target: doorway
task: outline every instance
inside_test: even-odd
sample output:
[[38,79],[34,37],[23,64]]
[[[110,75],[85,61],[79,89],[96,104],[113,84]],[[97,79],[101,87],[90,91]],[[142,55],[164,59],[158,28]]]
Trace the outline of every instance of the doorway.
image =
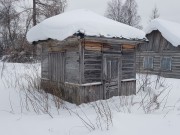
[[113,55],[109,54],[107,55],[108,54],[104,55],[103,60],[103,76],[104,92],[104,99],[106,99],[110,98],[114,96],[118,96],[119,94],[120,84],[119,86],[120,71],[121,71],[120,68],[120,61],[121,55],[117,54],[119,55]]

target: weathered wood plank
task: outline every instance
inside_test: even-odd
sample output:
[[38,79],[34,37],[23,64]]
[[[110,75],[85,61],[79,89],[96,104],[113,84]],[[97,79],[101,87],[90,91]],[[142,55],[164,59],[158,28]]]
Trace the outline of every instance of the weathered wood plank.
[[80,79],[79,68],[80,63],[79,52],[77,52],[67,51],[66,54],[66,64],[65,62],[66,73],[65,71],[66,76],[65,80],[66,82],[75,83],[79,83]]

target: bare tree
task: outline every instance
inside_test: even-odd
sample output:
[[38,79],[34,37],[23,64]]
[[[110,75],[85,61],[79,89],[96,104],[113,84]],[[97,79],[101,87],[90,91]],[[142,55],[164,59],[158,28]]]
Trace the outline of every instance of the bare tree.
[[138,12],[137,9],[138,11],[138,6],[135,0],[126,0],[123,6],[122,10],[124,19],[124,23],[137,28],[142,29],[142,26],[140,24],[141,18],[139,14],[138,16]]
[[37,24],[36,19],[36,0],[33,0],[33,16],[32,14],[33,18],[33,26],[35,26]]
[[43,19],[48,18],[52,16],[57,15],[63,12],[64,12],[64,11],[67,6],[67,0],[33,0],[33,25],[36,25],[38,21],[41,21]]
[[107,9],[105,15],[109,18],[122,23],[132,26],[137,28],[142,29],[142,26],[140,25],[141,17],[139,16],[137,11],[138,7],[138,6],[135,0],[126,0],[124,4],[122,4],[122,0],[110,0],[112,1],[108,2]]
[[23,11],[17,10],[18,5],[20,1],[21,0],[0,0],[0,43],[2,55],[8,55],[8,61],[19,62],[21,62],[19,60],[25,61],[24,60],[27,58],[23,55],[29,53],[30,45],[27,43],[26,38],[26,34],[30,26],[32,19],[32,14],[31,10],[33,9],[24,9]]
[[29,56],[28,62],[33,53],[31,52],[35,49],[33,49],[32,45],[29,45],[26,39],[26,35],[29,28],[35,25],[39,22],[45,19],[58,14],[63,13],[67,5],[67,0],[35,0],[27,2],[28,1],[20,0],[0,0],[0,52],[6,52],[2,55],[8,54],[8,61],[17,62],[22,62],[26,61]]
[[0,0],[0,29],[1,41],[3,48],[7,48],[9,46],[13,48],[13,49],[15,48],[17,44],[17,40],[19,37],[20,36],[16,33],[19,33],[20,29],[20,23],[19,25],[20,20],[19,15],[18,15],[16,10],[14,6],[15,2],[17,2],[17,0]]
[[156,5],[155,6],[152,11],[150,18],[150,22],[152,20],[160,17],[160,14],[158,9]]
[[107,10],[106,11],[105,16],[109,18],[119,22],[123,22],[122,7],[122,0],[111,0],[113,1],[109,1],[107,6]]

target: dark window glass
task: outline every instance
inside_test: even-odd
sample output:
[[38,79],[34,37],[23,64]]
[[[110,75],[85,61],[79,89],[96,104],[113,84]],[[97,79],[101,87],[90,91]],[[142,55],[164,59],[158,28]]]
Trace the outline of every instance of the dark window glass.
[[161,69],[165,71],[167,71],[171,70],[171,58],[169,57],[163,57],[161,60]]
[[144,69],[153,69],[153,57],[149,56],[145,56],[147,57],[144,57]]

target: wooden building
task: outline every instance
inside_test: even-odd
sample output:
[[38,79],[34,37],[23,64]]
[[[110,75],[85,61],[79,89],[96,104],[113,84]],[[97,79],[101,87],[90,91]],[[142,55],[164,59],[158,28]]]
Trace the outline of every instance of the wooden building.
[[[39,26],[43,27],[42,24],[44,23],[49,24],[47,23],[53,19],[57,21],[59,16],[63,21],[63,15],[56,16],[56,18],[51,18],[46,21],[41,23],[30,30],[27,36],[28,41],[37,44],[42,47],[42,62],[41,60],[42,68],[41,74],[42,78],[42,85],[44,89],[48,89],[48,91],[52,93],[52,86],[58,89],[61,93],[62,98],[70,102],[78,104],[89,102],[101,99],[107,99],[113,96],[124,95],[129,95],[136,94],[136,76],[135,49],[137,44],[142,43],[146,40],[144,32],[134,28],[111,20],[104,17],[99,16],[92,12],[82,10],[65,13],[67,19],[68,16],[72,17],[80,16],[85,19],[78,21],[78,25],[74,25],[74,21],[70,26],[77,27],[76,33],[71,34],[62,39],[57,39],[51,34],[44,36],[40,35],[40,37],[35,36],[35,33],[39,33]],[[84,33],[79,31],[79,24],[87,21],[92,23],[90,25],[83,27]],[[118,32],[119,30],[124,31],[124,29],[128,30],[134,33],[132,37],[132,33],[129,35],[134,39],[126,39],[127,35],[122,32]],[[94,17],[105,23],[105,26],[101,25],[100,27],[98,24],[99,20],[93,21]],[[114,37],[114,30],[115,28],[119,34],[125,37]],[[108,36],[102,36],[103,30],[101,29],[109,29],[107,32]],[[94,33],[94,27],[101,35]],[[86,16],[92,17],[86,20]],[[69,28],[65,32],[70,33]],[[113,23],[113,25],[109,25],[109,23]],[[113,37],[111,37],[108,35],[113,35]],[[67,26],[63,26],[64,29]],[[106,25],[106,21],[108,22]],[[116,27],[119,26],[120,28]]]
[[137,72],[142,73],[154,74],[169,78],[179,78],[180,80],[180,24],[163,20],[161,19],[154,19],[147,28],[146,31],[147,35],[145,36],[148,38],[149,42],[141,45],[142,46],[138,46],[136,58],[137,62]]

